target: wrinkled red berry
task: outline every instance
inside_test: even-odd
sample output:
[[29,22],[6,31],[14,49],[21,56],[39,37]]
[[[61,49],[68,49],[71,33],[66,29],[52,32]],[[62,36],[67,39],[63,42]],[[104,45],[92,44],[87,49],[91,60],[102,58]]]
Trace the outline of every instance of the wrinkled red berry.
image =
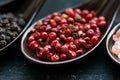
[[61,21],[61,17],[57,16],[56,17],[55,15],[54,20],[59,23]]
[[34,41],[31,41],[29,45],[29,48],[33,50],[37,50],[39,45],[38,46],[38,42]]
[[79,40],[77,39],[75,39],[73,43],[78,47],[79,45]]
[[85,30],[89,30],[91,28],[90,24],[84,24],[84,28]]
[[82,13],[83,18],[84,17],[88,14],[89,14],[89,11],[87,10],[83,10]]
[[40,38],[41,35],[40,32],[36,31],[34,35],[34,36],[36,39]]
[[37,30],[34,28],[30,30],[30,33],[33,33]]
[[45,31],[46,30],[46,26],[41,26],[36,28],[40,31]]
[[50,62],[51,60],[52,55],[53,57],[53,53],[48,53],[47,58]]
[[70,17],[69,19],[68,17],[68,23],[74,23],[74,19]]
[[41,34],[41,38],[46,39],[48,38],[48,33],[46,32],[42,32]]
[[66,38],[64,34],[60,34],[60,38],[63,40],[67,39]]
[[89,25],[91,26],[91,28],[95,30],[97,28],[97,24],[93,23]]
[[57,54],[55,54],[51,56],[51,61],[54,62],[59,61],[60,58],[59,57]]
[[84,50],[82,49],[78,50],[76,52],[77,55],[81,55],[84,54]]
[[92,37],[95,33],[93,29],[89,29],[86,33],[88,37]]
[[90,13],[85,16],[85,17],[87,20],[91,20],[93,17],[94,16]]
[[80,21],[82,23],[86,23],[87,22],[85,18],[81,18]]
[[57,23],[56,22],[52,22],[54,23],[51,23],[51,25],[53,28],[57,27]]
[[100,16],[98,19],[98,23],[100,21],[104,21],[105,19],[105,17],[104,16]]
[[34,40],[35,40],[34,36],[32,34],[30,37],[29,35],[28,42],[29,43]]
[[49,38],[53,40],[55,40],[57,36],[55,32],[50,32],[49,34]]
[[48,47],[44,47],[42,51],[44,55],[45,54],[48,54],[49,52],[49,48]]
[[95,44],[99,43],[98,42],[98,37],[96,36],[92,36],[91,38],[91,42]]
[[54,12],[52,15],[53,17],[58,16],[59,16],[59,13],[58,12]]
[[64,61],[65,59],[66,61],[67,55],[63,53],[62,53],[60,55],[60,60]]
[[100,28],[104,28],[105,24],[106,26],[106,21],[100,21],[99,20],[98,25]]
[[97,27],[95,31],[95,35],[98,37],[100,37],[101,33],[99,28]]
[[59,43],[58,42],[55,46],[55,50],[58,52],[61,52],[61,46],[63,46]]
[[47,48],[51,51],[52,49],[53,48],[49,45],[44,46]]
[[61,45],[61,52],[65,53],[69,51],[67,50],[69,50],[67,45],[63,45],[62,47]]
[[71,59],[75,58],[77,56],[75,52],[70,50],[69,50],[68,54],[68,58]]
[[74,17],[75,15],[75,13],[73,9],[71,8],[66,9],[65,11],[70,17]]
[[81,45],[82,46],[87,44],[85,40],[83,39],[79,39],[79,45]]
[[44,23],[40,20],[38,21],[37,22],[37,26],[39,27]]
[[76,8],[75,11],[76,14],[77,12],[80,16],[82,12],[80,9]]
[[67,19],[68,17],[68,15],[63,13],[61,16],[61,18]]
[[44,61],[47,57],[45,54],[44,55],[42,51],[40,51],[38,55],[40,59],[44,59]]
[[67,37],[66,39],[66,43],[69,43],[74,41],[73,37]]
[[62,24],[68,23],[67,22],[67,20],[63,18],[62,18],[60,22]]
[[86,45],[84,45],[86,49],[91,49],[93,46],[92,42],[87,43]]
[[58,40],[53,40],[51,44],[52,47],[55,47],[58,42]]
[[68,30],[64,30],[63,33],[66,37],[70,36],[72,32],[71,31],[70,29],[66,29]]
[[69,49],[73,51],[76,51],[77,49],[76,45],[74,44],[69,44]]

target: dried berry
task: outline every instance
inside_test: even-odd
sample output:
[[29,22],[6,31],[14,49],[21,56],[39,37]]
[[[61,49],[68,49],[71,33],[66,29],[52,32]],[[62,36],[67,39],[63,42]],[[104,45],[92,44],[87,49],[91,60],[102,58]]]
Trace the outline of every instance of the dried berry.
[[7,42],[4,40],[0,40],[0,47],[3,47],[7,45]]
[[24,27],[25,25],[26,24],[24,19],[23,18],[19,18],[21,19],[18,19],[18,25]]
[[10,36],[6,36],[6,39],[5,39],[8,43],[12,40]]
[[[56,62],[59,61],[63,61],[72,59],[77,57],[83,54],[88,51],[92,48],[99,42],[99,38],[101,35],[101,29],[105,27],[106,23],[105,17],[96,17],[95,13],[92,9],[92,11],[86,10],[74,9],[68,8],[62,13],[56,13],[56,12],[48,16],[42,20],[37,21],[35,27],[32,29],[31,30],[28,36],[28,41],[29,49],[32,51],[36,52],[35,54],[40,60]],[[35,43],[32,43],[33,42]]]
[[6,38],[5,34],[1,34],[0,36],[0,40],[5,40],[5,36]]
[[3,33],[5,33],[5,29],[1,27],[0,28],[0,34]]
[[26,23],[23,15],[21,14],[20,14],[17,16],[13,15],[15,14],[9,13],[7,14],[0,14],[0,41],[1,39],[0,44],[0,48],[4,47],[5,46],[18,36],[18,35],[21,31],[23,27],[24,27]]

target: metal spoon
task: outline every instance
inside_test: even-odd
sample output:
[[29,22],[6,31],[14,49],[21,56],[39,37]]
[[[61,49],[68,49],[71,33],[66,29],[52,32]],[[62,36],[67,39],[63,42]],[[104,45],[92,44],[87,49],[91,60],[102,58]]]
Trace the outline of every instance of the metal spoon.
[[[99,46],[99,45],[103,40],[107,34],[109,30],[110,30],[114,20],[115,20],[116,15],[118,11],[119,2],[115,0],[93,0],[89,1],[81,5],[77,5],[71,8],[78,8],[82,9],[95,10],[97,12],[97,16],[101,15],[105,16],[107,21],[107,25],[105,29],[102,31],[101,35],[100,40],[96,45],[96,46],[95,46],[90,50],[84,54],[73,59],[68,60],[64,61],[56,62],[48,62],[39,60],[35,57],[34,57],[32,52],[29,50],[27,42],[28,36],[29,31],[37,24],[35,23],[28,29],[27,30],[24,34],[22,38],[21,45],[21,49],[26,58],[27,58],[32,61],[36,63],[47,65],[58,65],[72,62],[78,60],[79,60],[84,57],[91,53],[92,51],[96,49],[97,46]],[[58,12],[63,12],[64,10],[60,11]],[[41,19],[42,20],[45,18]]]
[[3,49],[4,51],[8,49],[7,48],[15,42],[22,34],[29,26],[33,20],[38,11],[44,2],[46,0],[10,0],[6,2],[0,4],[0,13],[3,13],[12,12],[13,14],[17,14],[22,13],[25,17],[26,22],[27,24],[16,38],[4,47],[0,49],[0,53],[2,53]]
[[106,42],[106,46],[108,54],[113,61],[120,65],[120,59],[117,59],[119,58],[115,56],[111,51],[113,44],[114,46],[113,36],[116,32],[119,28],[120,30],[120,23],[115,26],[114,27],[110,32],[108,36],[107,37]]

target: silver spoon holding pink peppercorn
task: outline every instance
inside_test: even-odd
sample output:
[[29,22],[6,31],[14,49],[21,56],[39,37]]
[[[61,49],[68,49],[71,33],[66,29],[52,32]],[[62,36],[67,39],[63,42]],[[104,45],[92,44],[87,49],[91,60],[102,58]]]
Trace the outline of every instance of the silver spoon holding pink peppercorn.
[[120,44],[119,46],[120,42],[120,23],[115,26],[114,27],[110,32],[107,37],[106,44],[106,46],[108,54],[112,60],[118,64],[120,64]]
[[[36,63],[47,65],[59,65],[68,63],[73,62],[79,60],[84,57],[91,53],[92,53],[92,51],[96,49],[103,40],[107,34],[109,30],[110,30],[114,20],[118,11],[118,7],[119,3],[117,1],[111,0],[112,1],[104,0],[92,0],[84,4],[75,6],[74,7],[70,7],[64,10],[57,12],[55,12],[38,21],[32,25],[27,29],[22,38],[21,44],[21,48],[22,52],[26,58]],[[111,6],[114,5],[116,6]]]

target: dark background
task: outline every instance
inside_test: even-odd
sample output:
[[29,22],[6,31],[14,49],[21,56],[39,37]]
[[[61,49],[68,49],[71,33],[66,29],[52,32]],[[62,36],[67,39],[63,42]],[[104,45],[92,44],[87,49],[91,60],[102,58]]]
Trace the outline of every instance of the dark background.
[[[31,64],[23,55],[20,49],[20,40],[19,40],[16,42],[18,43],[13,46],[11,51],[8,51],[4,54],[0,56],[0,80],[120,80],[120,66],[116,65],[111,59],[108,55],[106,49],[105,42],[106,38],[101,44],[92,54],[92,55],[84,59],[84,61],[75,63],[68,66],[54,67],[44,67],[39,65]],[[33,23],[39,19],[53,12],[58,11],[62,9],[82,3],[86,1],[87,0],[46,0],[45,4],[43,5],[38,14],[34,20]],[[115,21],[114,22],[113,26],[120,22],[120,12],[119,12]]]

